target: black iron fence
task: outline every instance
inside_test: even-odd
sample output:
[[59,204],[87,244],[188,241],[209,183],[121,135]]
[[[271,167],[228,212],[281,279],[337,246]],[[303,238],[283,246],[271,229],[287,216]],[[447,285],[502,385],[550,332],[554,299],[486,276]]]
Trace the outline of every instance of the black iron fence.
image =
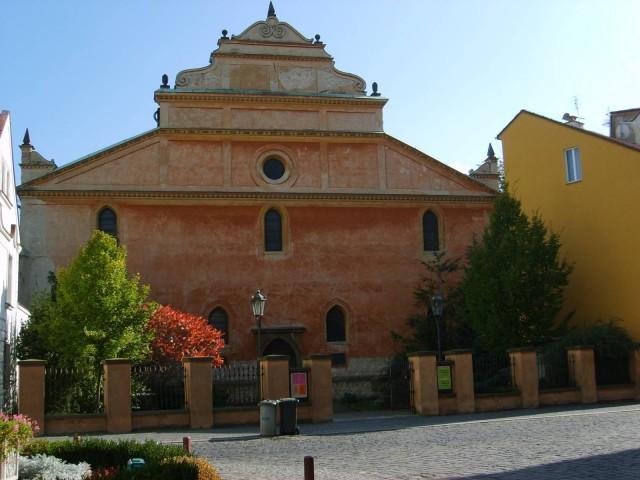
[[132,409],[138,411],[161,410],[185,409],[184,380],[184,372],[182,364],[171,364],[145,363],[133,365],[131,371]]
[[103,412],[102,371],[97,372],[89,368],[47,366],[45,370],[45,414],[64,414],[98,413]]
[[258,374],[258,368],[256,364],[232,364],[212,369],[213,381],[213,403],[215,407],[224,407],[257,406],[259,399]]
[[381,384],[381,391],[383,398],[383,407],[395,410],[404,409],[410,409],[411,403],[411,373],[410,364],[408,358],[404,356],[397,356],[392,358],[388,365],[383,371],[379,381]]
[[504,354],[498,355],[493,353],[481,352],[475,352],[473,355],[473,365],[474,387],[475,393],[479,394],[488,393],[497,393],[513,391],[512,365],[508,354]]
[[574,374],[574,370],[573,357],[569,358],[565,351],[554,351],[552,352],[538,352],[537,357],[537,361],[539,385],[539,390],[544,390],[560,388],[575,387]]
[[595,361],[596,381],[597,385],[602,385],[625,384],[631,383],[630,374],[629,359],[627,355],[616,358],[605,357],[596,353],[595,356]]

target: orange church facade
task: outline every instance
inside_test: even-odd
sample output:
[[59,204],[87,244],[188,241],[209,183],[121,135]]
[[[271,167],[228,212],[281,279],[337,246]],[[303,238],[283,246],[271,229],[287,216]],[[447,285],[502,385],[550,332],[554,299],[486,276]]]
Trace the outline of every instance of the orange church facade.
[[416,311],[413,293],[425,271],[422,262],[441,250],[454,257],[462,256],[474,237],[481,235],[496,191],[480,181],[463,174],[384,133],[382,123],[385,100],[375,91],[368,95],[363,79],[337,70],[322,41],[306,38],[271,12],[266,21],[256,22],[237,37],[223,34],[208,66],[179,73],[172,88],[166,80],[154,95],[159,106],[157,128],[58,168],[43,158],[28,141],[22,145],[23,184],[19,188],[23,209],[22,295],[27,303],[34,292],[47,288],[47,273],[67,264],[96,227],[113,233],[127,250],[129,269],[151,286],[154,301],[207,317],[227,333],[228,341],[224,354],[230,361],[255,359],[257,336],[249,300],[258,287],[268,297],[260,353],[289,353],[296,363],[311,353],[334,353],[337,365],[349,368],[392,355],[399,348],[391,341],[390,330],[406,333],[405,320]]

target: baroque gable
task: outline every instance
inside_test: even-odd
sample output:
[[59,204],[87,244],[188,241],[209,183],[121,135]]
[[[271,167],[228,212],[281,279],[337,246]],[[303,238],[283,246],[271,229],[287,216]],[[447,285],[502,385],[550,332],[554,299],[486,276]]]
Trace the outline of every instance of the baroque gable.
[[270,92],[285,94],[314,94],[360,96],[365,96],[366,84],[363,79],[353,74],[342,72],[336,69],[332,57],[325,51],[325,44],[321,42],[319,36],[314,40],[305,37],[288,23],[279,21],[275,14],[264,21],[256,22],[239,35],[228,36],[225,30],[218,41],[218,49],[211,53],[209,66],[199,68],[183,70],[176,77],[175,90]]

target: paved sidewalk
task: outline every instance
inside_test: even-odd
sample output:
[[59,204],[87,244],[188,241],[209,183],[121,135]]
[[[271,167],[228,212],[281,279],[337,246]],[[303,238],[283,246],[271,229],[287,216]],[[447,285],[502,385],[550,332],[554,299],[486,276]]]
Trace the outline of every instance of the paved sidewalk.
[[366,413],[338,416],[332,424],[301,424],[301,435],[260,439],[257,426],[225,428],[194,431],[164,431],[102,436],[109,438],[152,439],[163,442],[181,442],[184,435],[192,437],[195,452],[208,458],[216,465],[225,480],[256,479],[303,479],[303,456],[314,455],[316,467],[316,479],[439,479],[452,478],[472,480],[567,479],[640,479],[640,404],[627,404],[591,407],[570,407],[437,417],[418,417],[399,412]]

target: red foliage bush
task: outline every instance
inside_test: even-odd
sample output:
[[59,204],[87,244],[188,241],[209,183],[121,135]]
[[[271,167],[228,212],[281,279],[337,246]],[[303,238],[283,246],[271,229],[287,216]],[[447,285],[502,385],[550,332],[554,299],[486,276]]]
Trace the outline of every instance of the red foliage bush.
[[102,468],[98,468],[92,469],[92,473],[88,480],[106,480],[115,477],[119,472],[118,467],[104,467]]
[[163,306],[154,313],[149,323],[154,335],[151,345],[154,360],[161,361],[181,361],[184,357],[211,356],[213,365],[218,366],[223,365],[223,359],[219,352],[224,346],[223,333],[211,326],[205,318],[177,310],[170,306]]

